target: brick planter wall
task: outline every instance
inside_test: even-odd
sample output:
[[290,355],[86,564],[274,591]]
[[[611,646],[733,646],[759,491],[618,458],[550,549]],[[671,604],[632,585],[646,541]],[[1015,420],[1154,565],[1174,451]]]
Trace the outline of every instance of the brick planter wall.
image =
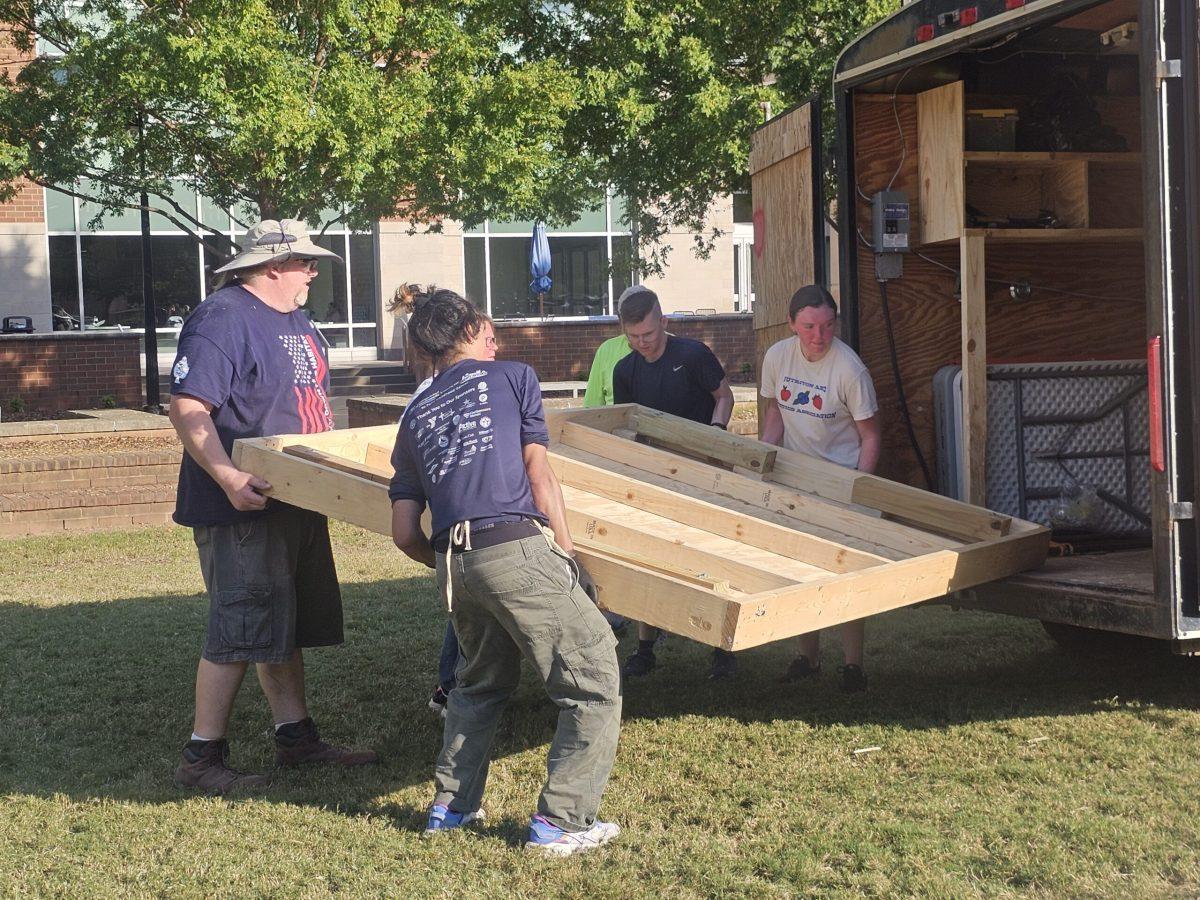
[[[586,380],[595,351],[602,342],[619,333],[620,325],[615,317],[574,322],[497,322],[498,358],[520,360],[533,367],[541,381]],[[748,315],[728,314],[712,316],[667,317],[672,334],[704,341],[714,352],[733,382],[750,382],[755,380],[755,346],[752,317]]]
[[95,453],[82,449],[59,456],[34,457],[0,462],[0,539],[12,537],[80,530],[103,530],[138,526],[170,524],[174,508],[181,449],[138,452]]
[[49,334],[17,335],[0,335],[0,419],[13,399],[20,397],[26,408],[52,411],[101,407],[103,397],[111,395],[119,406],[142,407],[144,400],[140,363],[141,335],[125,333],[57,332]]

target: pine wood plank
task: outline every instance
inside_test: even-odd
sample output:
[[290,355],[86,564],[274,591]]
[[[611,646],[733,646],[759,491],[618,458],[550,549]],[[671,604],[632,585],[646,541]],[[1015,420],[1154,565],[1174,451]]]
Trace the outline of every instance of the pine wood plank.
[[740,436],[639,405],[631,419],[638,433],[646,437],[691,450],[733,466],[743,467],[761,474],[769,473],[773,469],[777,454],[777,448],[757,441],[750,441]]
[[[668,451],[631,442],[620,437],[597,432],[569,422],[560,431],[565,445],[595,453],[675,482],[755,505],[790,519],[789,525],[820,530],[820,536],[842,543],[849,541],[854,545],[880,555],[905,556],[956,545],[954,541],[881,519],[847,507],[840,507],[789,489],[767,476],[767,480],[755,479],[682,458]],[[704,437],[704,426],[696,426]]]
[[797,523],[779,524],[785,518],[743,502],[682,484],[672,482],[627,466],[618,465],[586,451],[565,447],[549,457],[559,481],[640,509],[646,509],[675,520],[758,547],[780,553],[833,572],[855,571],[887,563],[889,558],[796,529]]
[[391,506],[386,483],[335,469],[274,449],[269,439],[243,440],[234,441],[233,465],[267,480],[272,486],[268,496],[385,535],[391,535]]
[[985,239],[976,235],[966,235],[961,241],[961,284],[962,306],[961,335],[962,355],[963,453],[962,463],[965,474],[966,501],[981,506],[986,503],[987,382],[986,306]]
[[1036,528],[957,550],[942,551],[870,571],[837,575],[821,581],[754,596],[741,605],[731,649],[743,649],[874,615],[991,581],[1004,575],[1035,568],[1044,562],[1049,533],[1045,528]]
[[732,587],[745,593],[753,593],[825,577],[828,573],[824,570],[722,537],[564,485],[563,491],[569,525],[573,539],[583,538],[622,551],[627,550],[660,559],[678,568],[728,582]]
[[962,82],[958,81],[919,94],[917,98],[918,134],[908,138],[917,140],[920,193],[920,236],[913,239],[913,243],[930,243],[958,238],[962,234],[965,223],[965,168],[963,158],[964,136],[964,91]]

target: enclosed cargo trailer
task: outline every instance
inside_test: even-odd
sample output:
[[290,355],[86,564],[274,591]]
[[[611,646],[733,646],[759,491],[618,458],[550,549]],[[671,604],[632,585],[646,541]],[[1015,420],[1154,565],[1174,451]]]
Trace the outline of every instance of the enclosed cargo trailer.
[[[1058,424],[1039,414],[1037,385],[1013,409],[1059,436],[1027,452],[1000,445],[1000,432],[1014,430],[992,397],[1000,366],[1040,372],[1046,366],[1136,360],[1145,377],[1144,415],[1098,408],[1126,423],[1119,453],[1135,475],[1097,489],[1144,526],[1118,536],[1049,520],[1066,551],[1109,549],[1053,559],[1042,569],[959,596],[961,604],[1043,619],[1057,637],[1099,630],[1158,637],[1189,653],[1200,639],[1194,510],[1200,411],[1194,360],[1200,360],[1200,153],[1196,0],[959,0],[915,0],[844,48],[834,74],[838,255],[834,281],[842,302],[842,334],[871,368],[887,418],[882,475],[925,488],[937,458],[934,379],[945,366],[961,367],[957,446],[963,498],[979,505],[995,500],[987,484],[1002,453],[1016,453],[1018,476],[1049,460],[1070,481],[1087,482],[1104,453],[1069,409]],[[812,132],[820,113],[809,103],[767,123],[753,138],[751,160],[760,351],[784,333],[787,297],[805,280],[820,280],[821,199],[815,190],[776,191],[781,165],[809,172],[806,185],[820,185],[819,140],[781,142],[780,134]],[[900,235],[907,248],[885,247],[880,234]]]

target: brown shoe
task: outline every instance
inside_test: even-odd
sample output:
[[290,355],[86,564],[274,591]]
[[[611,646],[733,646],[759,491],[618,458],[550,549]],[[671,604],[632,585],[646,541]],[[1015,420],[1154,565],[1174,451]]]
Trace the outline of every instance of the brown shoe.
[[190,741],[183,750],[181,763],[174,772],[174,782],[177,787],[199,790],[211,794],[226,794],[263,789],[271,783],[267,776],[240,772],[227,766],[229,751],[228,741],[222,739],[213,741]]
[[276,731],[276,765],[281,766],[294,766],[319,763],[324,763],[350,767],[377,763],[380,757],[374,750],[355,750],[330,744],[321,740],[314,722],[310,717],[295,723],[290,723]]

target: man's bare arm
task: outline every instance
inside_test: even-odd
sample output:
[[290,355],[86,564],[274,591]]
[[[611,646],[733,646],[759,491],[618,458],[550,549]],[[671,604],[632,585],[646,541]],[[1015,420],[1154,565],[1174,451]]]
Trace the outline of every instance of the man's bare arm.
[[712,423],[727,426],[731,418],[734,406],[734,396],[727,377],[712,394],[715,404],[711,419]]
[[219,485],[235,508],[240,511],[262,510],[266,504],[266,498],[261,492],[271,490],[271,485],[264,480],[236,468],[223,446],[211,417],[212,405],[200,399],[185,395],[173,395],[170,402],[169,417],[187,452]]
[[767,443],[782,446],[784,435],[784,425],[781,412],[775,399],[771,397],[766,405],[763,423],[761,440]]
[[436,556],[428,538],[424,533],[420,523],[423,506],[415,501],[402,499],[394,502],[392,508],[392,535],[395,545],[410,558],[431,568],[436,567]]
[[565,504],[559,483],[549,464],[546,447],[536,442],[524,445],[523,453],[526,470],[529,478],[534,502],[538,509],[547,516],[551,530],[554,532],[556,542],[568,554],[574,554],[574,547],[567,524]]

